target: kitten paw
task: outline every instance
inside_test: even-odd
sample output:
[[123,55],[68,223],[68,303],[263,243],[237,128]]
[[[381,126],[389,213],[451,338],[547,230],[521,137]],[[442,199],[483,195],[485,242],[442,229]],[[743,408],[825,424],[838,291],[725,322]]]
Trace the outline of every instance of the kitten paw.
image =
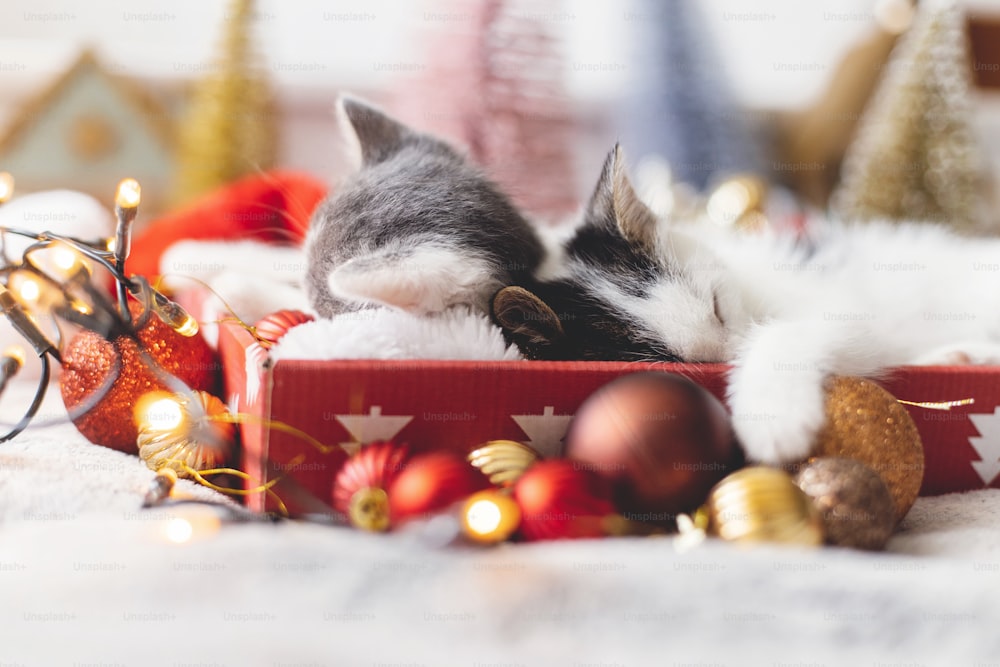
[[769,464],[799,461],[809,456],[816,436],[825,421],[825,397],[821,378],[820,377],[786,378],[774,377],[765,382],[744,382],[737,378],[731,381],[729,403],[732,410],[732,419],[735,432],[749,460]]

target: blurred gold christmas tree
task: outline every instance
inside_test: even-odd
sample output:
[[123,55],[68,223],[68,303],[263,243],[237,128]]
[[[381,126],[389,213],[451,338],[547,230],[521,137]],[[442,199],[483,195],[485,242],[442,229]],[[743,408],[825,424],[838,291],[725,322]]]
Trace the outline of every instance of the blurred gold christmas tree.
[[254,48],[251,33],[255,3],[251,0],[232,0],[225,16],[225,27],[216,57],[207,75],[197,83],[190,105],[179,129],[179,146],[174,194],[175,203],[181,203],[250,172],[271,167],[275,156],[276,136],[272,96],[268,80],[260,65],[260,58]]
[[962,14],[952,3],[933,3],[929,7],[919,6],[916,21],[895,47],[885,73],[860,122],[857,137],[846,153],[841,183],[830,202],[833,209],[845,219],[868,220],[876,218],[943,222],[965,231],[982,230],[985,220],[986,184],[985,163],[972,127],[970,102],[971,86],[969,51]]

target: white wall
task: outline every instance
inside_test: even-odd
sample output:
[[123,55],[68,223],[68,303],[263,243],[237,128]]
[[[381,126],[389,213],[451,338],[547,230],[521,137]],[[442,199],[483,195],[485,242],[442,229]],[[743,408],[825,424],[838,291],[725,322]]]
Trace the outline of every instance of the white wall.
[[[286,164],[324,174],[335,166],[332,116],[328,113],[336,88],[376,91],[391,86],[396,74],[384,65],[414,61],[414,29],[436,18],[428,15],[426,3],[397,0],[260,0],[258,33],[267,68],[281,92],[282,106],[287,112],[283,152]],[[4,0],[0,5],[0,125],[4,124],[19,103],[58,74],[84,45],[92,45],[111,69],[132,76],[177,83],[204,72],[228,5],[221,0],[88,0]],[[738,101],[753,107],[788,108],[804,105],[821,90],[844,49],[870,27],[874,0],[701,0]],[[553,26],[564,35],[568,62],[623,62],[627,45],[629,0],[566,0],[551,17]],[[569,67],[569,88],[585,107],[612,98],[620,91],[627,73],[574,71]],[[979,0],[963,3],[978,10],[1000,13],[1000,0]],[[812,64],[800,71],[779,70],[774,64],[784,62]],[[763,17],[752,21],[739,18],[748,11]],[[832,20],[831,15],[853,17]]]

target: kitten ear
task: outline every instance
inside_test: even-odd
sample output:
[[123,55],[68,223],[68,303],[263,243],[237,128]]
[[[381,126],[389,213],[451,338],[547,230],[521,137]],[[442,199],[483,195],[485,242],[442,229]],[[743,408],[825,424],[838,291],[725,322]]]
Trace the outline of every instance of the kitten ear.
[[412,134],[411,130],[374,107],[353,97],[342,95],[338,101],[338,114],[346,137],[356,145],[361,157],[361,165],[371,165],[383,161],[398,151]]
[[552,354],[543,352],[557,346],[566,337],[560,321],[554,311],[538,297],[531,292],[519,286],[510,286],[502,289],[494,295],[491,310],[492,319],[528,358],[552,358]]
[[489,298],[496,284],[488,263],[471,258],[460,250],[443,247],[427,246],[405,251],[397,250],[378,252],[353,258],[345,262],[332,271],[328,279],[328,286],[335,297],[353,302],[374,303],[420,314],[436,313],[456,304],[468,304],[486,310]]
[[655,215],[637,195],[628,176],[623,151],[617,143],[606,159],[599,180],[586,211],[587,224],[601,225],[617,230],[627,241],[649,252],[655,252],[657,219]]

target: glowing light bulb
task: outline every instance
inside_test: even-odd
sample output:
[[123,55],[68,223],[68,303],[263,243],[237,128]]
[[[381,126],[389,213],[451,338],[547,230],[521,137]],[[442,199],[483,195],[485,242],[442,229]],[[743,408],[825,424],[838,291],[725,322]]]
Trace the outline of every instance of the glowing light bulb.
[[37,280],[33,278],[24,278],[18,281],[17,289],[17,293],[21,301],[28,304],[36,304],[41,295],[41,289]]
[[10,199],[14,190],[14,178],[9,172],[0,172],[0,203],[4,203]]
[[466,515],[470,530],[480,534],[494,532],[499,525],[502,519],[502,514],[500,509],[494,501],[485,499],[480,499],[471,504],[467,511]]
[[474,494],[467,499],[461,513],[463,534],[474,541],[486,544],[496,543],[505,540],[517,529],[521,519],[520,509],[514,500],[507,495],[493,490],[486,490]]
[[135,421],[140,430],[153,430],[165,432],[171,432],[179,430],[188,419],[180,398],[175,395],[164,392],[152,392],[140,398],[135,407],[134,416]]
[[165,535],[168,540],[174,543],[180,544],[190,541],[194,534],[194,527],[188,519],[178,517],[169,520],[165,528]]
[[115,199],[117,206],[126,209],[133,209],[139,206],[141,198],[141,187],[135,179],[129,178],[121,180],[118,186]]
[[185,309],[158,292],[154,292],[153,310],[161,320],[182,336],[191,337],[198,333],[199,327],[197,320],[190,315]]
[[105,245],[107,251],[114,254],[117,245],[115,237],[111,237],[106,240]]

